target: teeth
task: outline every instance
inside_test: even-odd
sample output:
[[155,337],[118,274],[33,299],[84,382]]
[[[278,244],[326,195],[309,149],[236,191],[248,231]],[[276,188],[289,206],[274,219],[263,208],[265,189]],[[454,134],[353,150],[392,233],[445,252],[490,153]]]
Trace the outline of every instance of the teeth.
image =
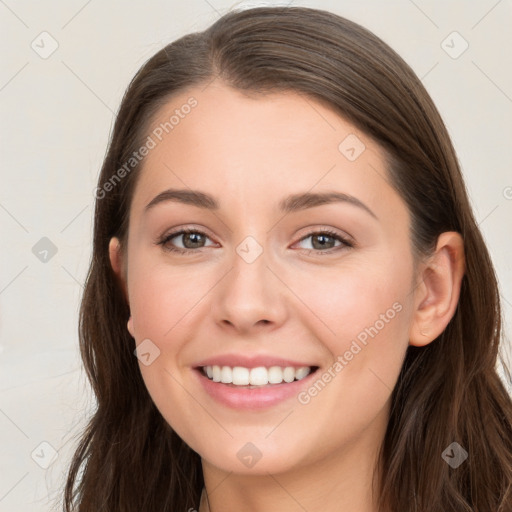
[[221,368],[220,375],[220,382],[225,383],[232,383],[232,372],[230,368],[225,366]]
[[292,382],[294,380],[295,376],[295,369],[292,367],[286,367],[283,372],[283,380],[288,383]]
[[295,378],[298,380],[300,380],[307,376],[310,372],[310,368],[308,367],[304,367],[297,369],[295,373]]
[[249,383],[252,385],[264,385],[268,384],[268,370],[264,367],[257,367],[251,369],[249,375]]
[[247,368],[238,366],[234,367],[214,365],[203,367],[203,371],[209,379],[218,382],[240,386],[264,386],[270,384],[279,384],[283,382],[290,383],[296,380],[300,380],[304,378],[311,372],[311,368],[307,366],[298,368],[273,366],[269,368],[263,367]]
[[213,377],[212,377],[214,382],[220,382],[221,378],[221,368],[218,366],[213,366],[212,369],[213,373]]
[[273,384],[280,384],[283,380],[283,369],[277,366],[274,366],[269,368],[267,372],[268,376],[268,383]]
[[249,385],[250,373],[249,369],[241,367],[234,367],[233,369],[225,366],[226,372],[231,372],[232,378],[231,382],[236,385]]

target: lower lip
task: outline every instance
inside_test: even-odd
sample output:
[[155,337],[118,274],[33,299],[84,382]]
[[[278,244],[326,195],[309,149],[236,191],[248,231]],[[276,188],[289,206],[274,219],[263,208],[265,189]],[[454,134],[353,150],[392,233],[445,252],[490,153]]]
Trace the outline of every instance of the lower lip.
[[235,409],[256,410],[271,407],[290,398],[298,395],[301,390],[309,385],[317,371],[311,373],[303,379],[289,383],[284,383],[251,388],[243,387],[236,387],[213,381],[203,374],[202,369],[194,369],[202,385],[210,396],[222,404]]

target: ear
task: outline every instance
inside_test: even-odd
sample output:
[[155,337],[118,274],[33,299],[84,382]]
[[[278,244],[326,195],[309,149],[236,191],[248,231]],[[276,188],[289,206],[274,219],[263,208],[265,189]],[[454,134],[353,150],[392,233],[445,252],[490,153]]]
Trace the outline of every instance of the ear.
[[126,285],[126,268],[125,263],[123,260],[123,252],[121,248],[121,243],[118,238],[112,237],[108,245],[108,255],[110,259],[110,264],[117,278],[118,283],[122,290],[125,299],[127,304],[129,305],[128,294],[128,289]]
[[409,344],[415,346],[425,346],[434,340],[444,331],[454,314],[459,300],[461,283],[465,270],[464,243],[461,235],[456,232],[445,232],[439,236],[434,254],[421,264],[418,277],[420,282],[415,291],[413,319],[409,334]]
[[124,296],[127,303],[129,303],[128,298],[126,280],[125,264],[124,264],[120,241],[117,237],[112,237],[109,243],[109,257],[111,266],[117,278],[118,283],[121,287]]
[[[112,237],[109,243],[109,257],[111,266],[117,278],[118,282],[121,287],[123,294],[128,305],[129,303],[126,280],[125,262],[123,260],[123,256],[120,242],[118,238]],[[132,337],[134,337],[133,320],[131,314],[127,323],[127,328]]]

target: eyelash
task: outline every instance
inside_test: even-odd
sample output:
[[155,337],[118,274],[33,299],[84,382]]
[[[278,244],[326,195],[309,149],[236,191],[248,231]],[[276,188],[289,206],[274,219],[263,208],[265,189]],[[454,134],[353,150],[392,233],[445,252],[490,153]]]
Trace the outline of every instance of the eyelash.
[[[164,249],[164,250],[180,254],[190,255],[198,252],[205,247],[194,249],[184,249],[167,245],[172,239],[184,234],[198,234],[209,238],[207,234],[197,229],[181,229],[181,230],[165,235],[156,242],[157,245],[161,245]],[[342,246],[335,247],[324,251],[312,249],[304,249],[304,251],[314,252],[316,254],[327,254],[336,252],[344,247],[347,248],[353,248],[355,244],[337,233],[333,231],[326,229],[327,230],[313,231],[301,238],[299,241],[300,242],[314,235],[326,235],[342,242]]]

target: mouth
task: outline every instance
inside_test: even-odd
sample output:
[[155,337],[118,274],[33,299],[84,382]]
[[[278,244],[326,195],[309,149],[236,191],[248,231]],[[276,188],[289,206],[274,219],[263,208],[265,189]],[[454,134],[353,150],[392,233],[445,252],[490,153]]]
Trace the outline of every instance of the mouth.
[[201,375],[214,383],[223,384],[228,387],[242,389],[253,389],[268,388],[286,385],[304,379],[318,370],[319,366],[303,366],[299,367],[287,366],[271,366],[269,367],[261,366],[250,368],[239,366],[230,367],[230,366],[209,365],[195,368]]
[[197,363],[192,368],[203,391],[218,404],[236,410],[255,411],[269,410],[275,406],[290,404],[290,400],[296,399],[301,391],[311,385],[320,369],[319,365],[307,365],[304,360],[297,361],[267,354],[252,355],[228,353],[209,358]]

